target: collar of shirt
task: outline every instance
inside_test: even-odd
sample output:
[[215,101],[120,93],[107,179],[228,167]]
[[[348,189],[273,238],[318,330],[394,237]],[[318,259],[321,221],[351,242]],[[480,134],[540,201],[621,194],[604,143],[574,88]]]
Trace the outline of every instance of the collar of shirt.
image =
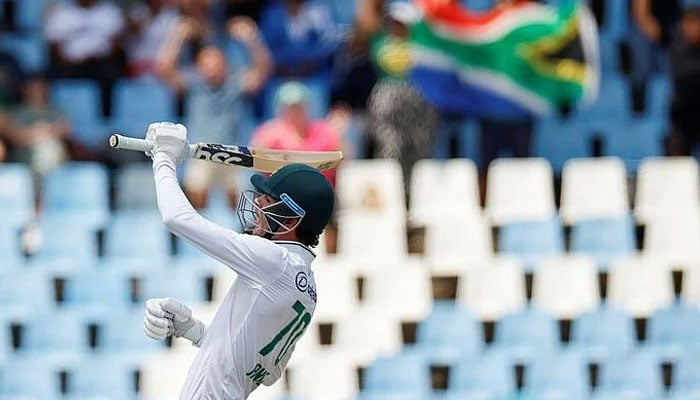
[[299,256],[310,266],[312,262],[316,256],[314,252],[310,248],[303,244],[298,242],[292,241],[275,241],[276,244]]

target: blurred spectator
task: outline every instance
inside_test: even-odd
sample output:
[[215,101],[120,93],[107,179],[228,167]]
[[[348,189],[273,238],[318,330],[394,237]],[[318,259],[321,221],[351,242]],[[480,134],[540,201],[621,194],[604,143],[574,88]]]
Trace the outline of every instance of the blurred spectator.
[[[310,95],[309,90],[301,83],[293,81],[283,84],[276,93],[277,117],[263,124],[255,131],[251,140],[251,147],[286,150],[323,151],[333,151],[342,149],[341,133],[337,129],[342,129],[343,119],[349,119],[349,115],[342,110],[332,110],[327,119],[313,120],[309,116],[307,106]],[[324,171],[324,175],[335,185],[335,170]]]
[[336,27],[331,17],[330,10],[324,2],[313,0],[276,0],[266,7],[261,17],[260,28],[269,46],[275,62],[275,72],[277,76],[298,78],[311,76],[322,77],[330,77],[332,56],[337,46],[337,37]]
[[16,104],[20,97],[21,86],[24,76],[24,74],[18,61],[12,54],[4,50],[0,49],[0,109],[6,109]]
[[50,78],[87,78],[94,79],[101,85],[103,111],[105,115],[109,114],[111,107],[111,95],[113,84],[122,74],[124,67],[123,57],[118,44],[125,27],[125,22],[119,8],[108,1],[96,0],[75,0],[75,2],[58,2],[48,13],[44,33],[49,43],[50,59],[48,74]]
[[28,163],[36,174],[42,175],[51,170],[67,159],[68,155],[65,144],[70,132],[70,126],[65,115],[50,104],[49,97],[49,87],[45,78],[37,75],[27,79],[23,86],[23,102],[11,113],[11,127],[9,131],[9,139],[13,147],[12,156],[12,161]]
[[[178,29],[175,36],[157,64],[157,69],[162,77],[178,92],[188,92],[186,107],[186,121],[192,141],[229,144],[240,143],[243,139],[241,134],[243,119],[248,111],[248,99],[260,90],[265,83],[272,67],[269,53],[260,36],[255,21],[245,17],[238,17],[231,20],[228,29],[230,37],[245,44],[252,57],[252,67],[245,71],[230,71],[225,55],[219,48],[208,46],[199,51],[196,58],[196,74],[189,74],[176,66],[183,45],[194,32],[190,24],[186,24]],[[185,189],[193,205],[198,208],[204,208],[208,201],[208,193],[211,186],[217,182],[227,189],[231,206],[235,205],[237,198],[237,190],[234,174],[229,167],[197,161],[192,161],[187,168],[184,184]]]
[[408,40],[408,25],[417,15],[414,9],[406,2],[396,2],[388,3],[383,0],[365,0],[361,3],[358,18],[358,28],[362,30],[369,40],[371,60],[380,79],[371,93],[368,104],[370,132],[377,144],[378,157],[398,159],[403,169],[405,186],[409,194],[410,172],[415,162],[423,158],[428,158],[432,155],[433,145],[439,122],[439,113],[426,102],[419,92],[407,82],[406,78],[411,64]]
[[630,32],[629,39],[631,54],[631,76],[635,111],[640,111],[644,109],[644,95],[646,82],[654,73],[658,72],[666,67],[666,50],[669,45],[680,14],[680,0],[632,0],[632,28]]
[[173,34],[179,20],[179,13],[172,0],[148,0],[144,3],[140,3],[130,12],[128,20],[129,26],[126,45],[128,75],[137,76],[153,72],[154,63],[158,55],[166,45],[169,36]]
[[678,34],[674,39],[671,48],[671,69],[673,84],[673,93],[671,103],[672,135],[669,152],[674,155],[689,155],[695,149],[700,138],[700,117],[699,113],[700,107],[700,4],[686,9],[683,14]]
[[1,139],[0,141],[0,163],[4,162],[6,160],[7,154],[7,148],[5,144]]

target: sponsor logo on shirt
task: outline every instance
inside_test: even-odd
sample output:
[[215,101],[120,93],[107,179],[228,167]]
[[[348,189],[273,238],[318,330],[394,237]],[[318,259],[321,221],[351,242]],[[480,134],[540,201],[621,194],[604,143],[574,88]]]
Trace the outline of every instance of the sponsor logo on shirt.
[[315,302],[317,301],[317,295],[314,286],[310,284],[307,274],[302,271],[297,273],[295,280],[296,287],[300,292],[304,292],[308,293],[312,300]]

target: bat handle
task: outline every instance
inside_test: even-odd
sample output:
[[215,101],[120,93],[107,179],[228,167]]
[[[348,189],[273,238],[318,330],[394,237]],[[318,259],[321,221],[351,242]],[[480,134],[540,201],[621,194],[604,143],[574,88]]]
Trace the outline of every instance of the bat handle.
[[[130,150],[134,151],[145,152],[151,150],[153,146],[153,143],[144,139],[129,137],[117,134],[112,134],[109,139],[109,144],[111,148]],[[196,148],[196,144],[188,144],[189,150],[190,155],[194,154]]]

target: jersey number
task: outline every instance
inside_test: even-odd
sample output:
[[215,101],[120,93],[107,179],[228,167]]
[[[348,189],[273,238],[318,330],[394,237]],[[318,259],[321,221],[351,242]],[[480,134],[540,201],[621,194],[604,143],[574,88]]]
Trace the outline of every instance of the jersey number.
[[311,314],[306,311],[304,306],[301,302],[297,300],[292,308],[296,312],[296,316],[266,345],[259,351],[259,355],[266,356],[272,352],[282,340],[286,338],[275,360],[275,366],[286,355],[289,350],[303,334],[311,319]]

